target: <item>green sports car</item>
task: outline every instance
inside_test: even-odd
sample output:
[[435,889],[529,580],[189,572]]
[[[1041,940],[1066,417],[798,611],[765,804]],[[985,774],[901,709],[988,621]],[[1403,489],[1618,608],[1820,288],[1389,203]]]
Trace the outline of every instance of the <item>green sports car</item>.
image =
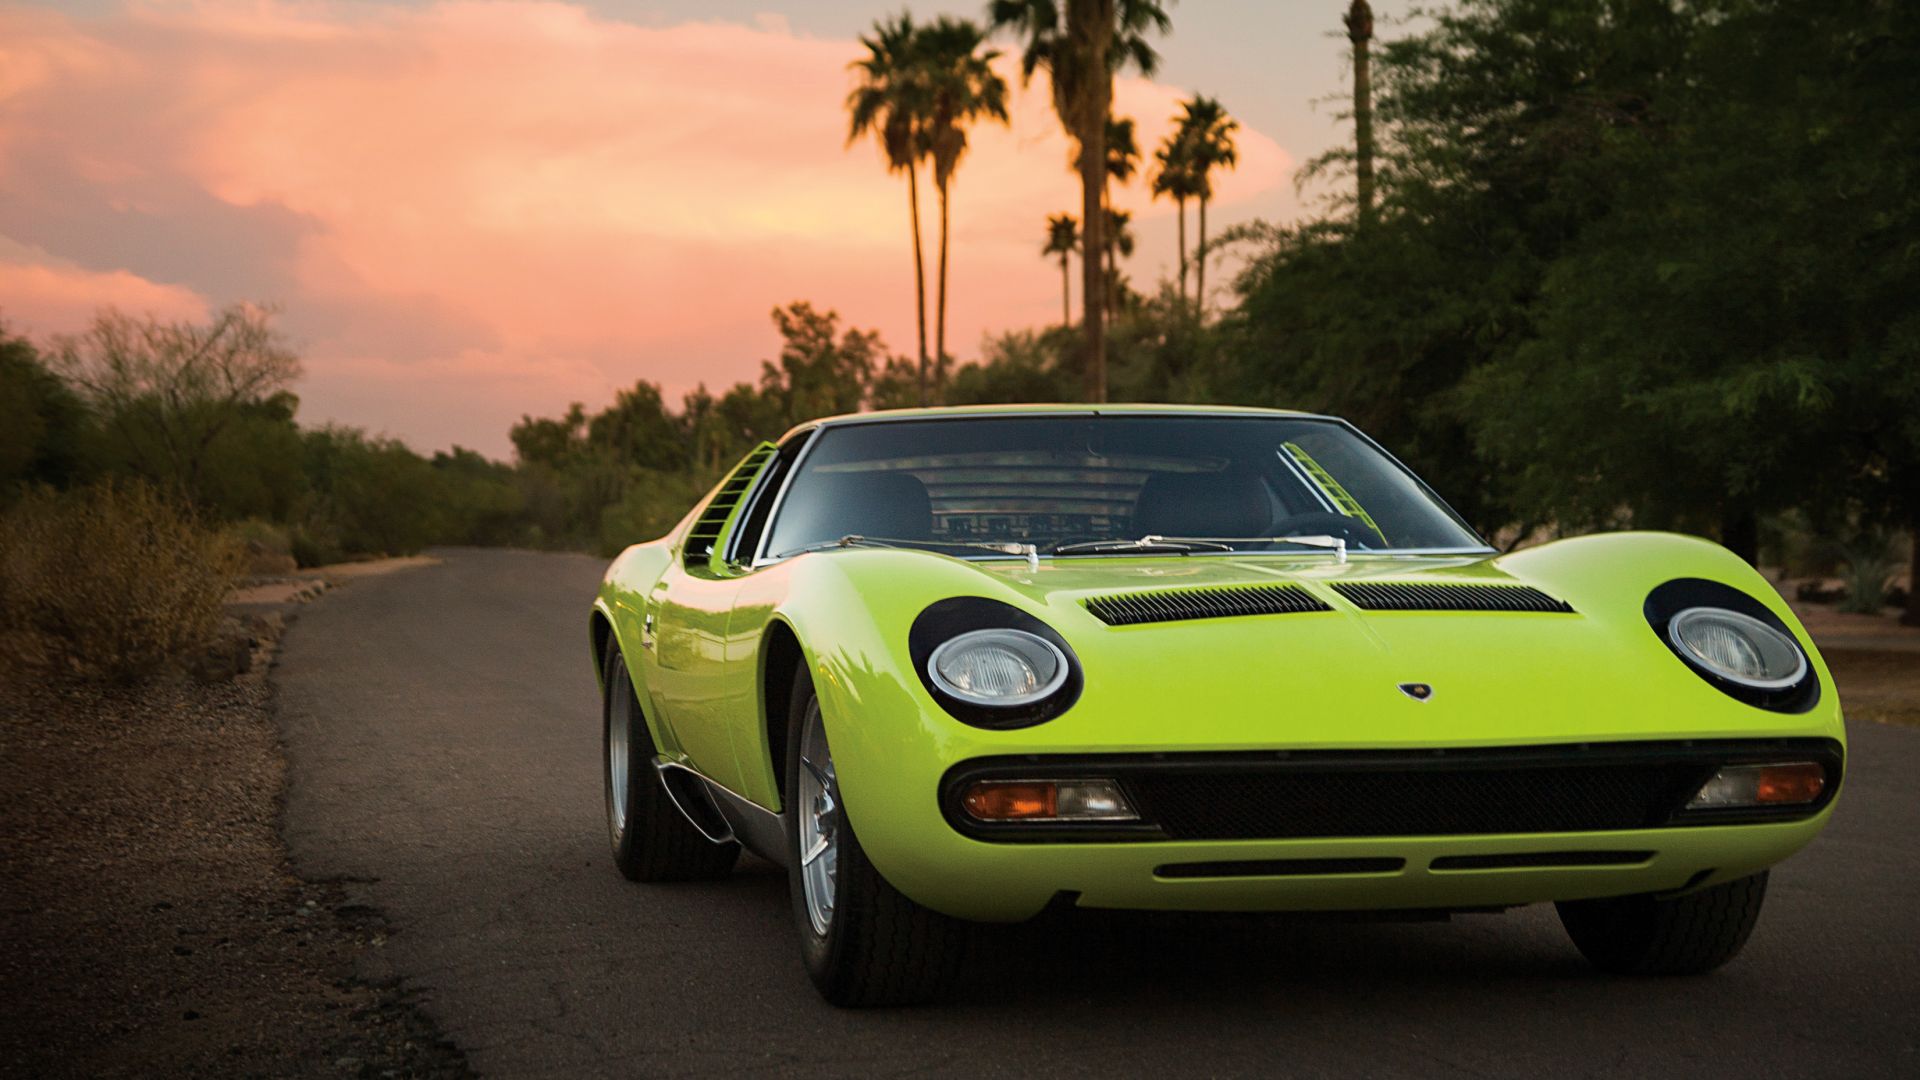
[[831,1002],[900,1003],[933,996],[957,971],[969,922],[1024,920],[1054,905],[1157,910],[1455,912],[1554,902],[1574,945],[1603,970],[1636,973],[1701,973],[1734,957],[1756,923],[1771,866],[1809,842],[1827,821],[1844,774],[1843,719],[1828,671],[1794,615],[1754,569],[1714,543],[1658,532],[1591,535],[1500,555],[1385,450],[1341,419],[1271,410],[1121,406],[1033,406],[873,413],[818,420],[754,450],[665,538],[627,548],[608,568],[590,622],[603,695],[606,810],[615,864],[635,881],[703,879],[727,874],[743,847],[786,868],[807,971]]

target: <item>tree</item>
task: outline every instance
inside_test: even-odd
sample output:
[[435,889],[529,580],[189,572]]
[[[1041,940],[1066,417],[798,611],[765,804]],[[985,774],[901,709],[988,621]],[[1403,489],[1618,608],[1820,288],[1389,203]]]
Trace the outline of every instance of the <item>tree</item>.
[[873,33],[860,39],[869,56],[850,65],[859,75],[860,83],[846,101],[850,116],[849,145],[871,132],[880,143],[889,172],[905,172],[907,176],[913,249],[919,354],[918,379],[920,402],[928,402],[928,357],[926,323],[925,275],[917,195],[917,163],[927,147],[926,129],[931,108],[927,79],[918,54],[918,33],[909,14],[902,14],[894,20],[875,22]]
[[972,22],[944,17],[917,32],[917,52],[928,83],[929,107],[927,123],[923,133],[925,154],[930,158],[940,206],[940,234],[934,359],[936,384],[943,382],[949,358],[945,346],[949,252],[949,200],[952,178],[968,146],[967,126],[986,118],[1008,123],[1005,83],[990,65],[1000,54],[995,50],[982,50],[985,33]]
[[1109,317],[1115,317],[1124,305],[1127,293],[1119,272],[1118,257],[1131,257],[1135,247],[1135,237],[1130,228],[1131,212],[1108,209],[1106,213],[1107,267],[1108,294],[1112,301],[1110,306]]
[[1211,172],[1216,168],[1232,169],[1237,163],[1237,151],[1233,138],[1238,123],[1229,117],[1217,99],[1198,95],[1184,104],[1179,137],[1185,145],[1185,156],[1191,171],[1194,193],[1198,201],[1198,253],[1196,289],[1197,307],[1203,318],[1206,308],[1207,207],[1212,195]]
[[[1148,76],[1157,68],[1158,56],[1147,40],[1149,33],[1166,33],[1172,24],[1160,0],[1064,0],[1036,0],[991,0],[988,18],[995,30],[1008,29],[1023,38],[1022,78],[1029,81],[1036,70],[1045,68],[1050,79],[1055,110],[1077,150],[1082,190],[1083,251],[1105,251],[1102,232],[1106,171],[1106,125],[1110,117],[1114,73],[1129,64]],[[1102,402],[1106,399],[1105,284],[1101,259],[1083,258],[1085,374],[1089,399]]]
[[1344,20],[1353,51],[1353,117],[1355,129],[1355,166],[1357,217],[1362,227],[1369,223],[1373,214],[1374,192],[1373,145],[1370,67],[1370,44],[1373,34],[1373,15],[1367,0],[1353,0]]
[[1150,182],[1153,197],[1169,197],[1176,203],[1178,227],[1178,294],[1184,306],[1188,273],[1187,240],[1185,210],[1188,199],[1197,196],[1199,189],[1193,170],[1189,145],[1182,138],[1183,130],[1176,125],[1155,151],[1156,168]]
[[[1136,172],[1140,154],[1137,142],[1135,121],[1131,118],[1109,118],[1106,128],[1106,172],[1108,179],[1124,185]],[[1110,188],[1103,192],[1105,212],[1102,218],[1107,225],[1103,232],[1107,279],[1112,282],[1117,274],[1116,249],[1118,242],[1113,230],[1115,219]],[[1110,288],[1107,294],[1109,320],[1114,315],[1115,295]],[[1128,235],[1124,254],[1131,256],[1133,239]],[[1076,159],[1075,169],[1081,165]]]
[[10,498],[24,488],[41,483],[64,489],[82,481],[91,468],[96,435],[93,418],[84,404],[43,361],[37,349],[25,338],[11,335],[0,324],[0,502]]
[[137,319],[110,308],[102,311],[85,333],[55,339],[55,368],[78,389],[99,416],[107,438],[130,469],[196,504],[204,504],[203,473],[220,440],[239,423],[249,407],[290,389],[302,370],[296,356],[272,325],[272,309],[237,304],[221,311],[209,323],[162,322],[152,316]]
[[1043,256],[1058,256],[1062,275],[1062,327],[1071,326],[1070,297],[1070,276],[1069,271],[1071,255],[1080,248],[1080,239],[1077,219],[1072,214],[1062,213],[1048,216],[1048,239],[1042,250]]

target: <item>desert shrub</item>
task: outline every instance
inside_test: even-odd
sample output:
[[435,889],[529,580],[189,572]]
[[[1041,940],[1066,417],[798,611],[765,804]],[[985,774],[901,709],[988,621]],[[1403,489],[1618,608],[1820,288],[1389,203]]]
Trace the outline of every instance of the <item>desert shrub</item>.
[[202,526],[190,512],[143,484],[120,481],[56,494],[45,490],[29,494],[0,519],[0,664],[17,670],[130,683],[186,658],[211,640],[219,625],[224,599],[244,566],[243,548],[230,537]]
[[1897,565],[1891,554],[1891,539],[1883,532],[1868,532],[1844,547],[1841,577],[1846,591],[1838,609],[1848,612],[1878,614],[1887,603],[1889,587]]
[[229,526],[224,530],[245,552],[245,571],[249,576],[264,577],[288,573],[296,568],[290,532],[286,527],[258,519],[246,519]]

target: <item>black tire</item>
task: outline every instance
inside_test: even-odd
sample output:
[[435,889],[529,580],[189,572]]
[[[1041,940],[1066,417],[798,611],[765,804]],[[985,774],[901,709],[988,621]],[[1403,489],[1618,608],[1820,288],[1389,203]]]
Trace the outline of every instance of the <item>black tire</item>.
[[911,1005],[935,1000],[947,994],[962,968],[968,940],[968,924],[919,905],[896,890],[869,861],[840,805],[832,810],[837,865],[833,909],[824,935],[816,930],[810,913],[800,858],[801,821],[807,809],[798,805],[800,761],[806,724],[819,708],[808,670],[802,665],[796,676],[790,705],[784,791],[788,792],[787,839],[792,861],[788,878],[806,969],[821,994],[832,1004],[847,1007]]
[[1709,972],[1733,959],[1745,944],[1758,920],[1769,876],[1766,871],[1680,896],[1663,899],[1648,895],[1557,903],[1561,923],[1584,956],[1595,966],[1610,973],[1638,975],[1685,975]]
[[[710,880],[728,876],[740,853],[738,843],[714,844],[692,826],[675,806],[653,766],[656,750],[619,647],[611,646],[606,657],[603,702],[603,774],[609,839],[615,864],[627,879],[645,882]],[[616,735],[625,729],[626,793],[623,806],[616,806],[614,766]]]

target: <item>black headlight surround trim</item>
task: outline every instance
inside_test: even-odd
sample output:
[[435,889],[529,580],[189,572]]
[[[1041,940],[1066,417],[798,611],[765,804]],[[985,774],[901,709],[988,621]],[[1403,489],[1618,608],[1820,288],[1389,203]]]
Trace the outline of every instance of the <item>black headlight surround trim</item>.
[[[984,597],[970,596],[944,599],[929,606],[916,617],[909,631],[908,648],[913,668],[923,687],[949,716],[973,726],[1001,731],[1033,726],[1055,718],[1075,704],[1085,684],[1080,663],[1069,643],[1047,623],[1010,604]],[[935,649],[959,634],[982,629],[1015,629],[1038,636],[1058,648],[1067,661],[1067,679],[1047,698],[1026,705],[1007,707],[981,706],[958,698],[942,690],[931,677],[928,664]]]
[[[1768,607],[1748,594],[1723,583],[1697,578],[1681,578],[1668,581],[1651,590],[1642,608],[1649,625],[1663,647],[1715,689],[1741,702],[1774,712],[1799,714],[1811,711],[1821,699],[1821,684],[1805,646],[1787,625]],[[1750,616],[1784,634],[1805,656],[1808,667],[1798,684],[1779,690],[1758,689],[1724,677],[1698,662],[1673,642],[1668,625],[1678,613],[1693,607],[1718,607]]]

